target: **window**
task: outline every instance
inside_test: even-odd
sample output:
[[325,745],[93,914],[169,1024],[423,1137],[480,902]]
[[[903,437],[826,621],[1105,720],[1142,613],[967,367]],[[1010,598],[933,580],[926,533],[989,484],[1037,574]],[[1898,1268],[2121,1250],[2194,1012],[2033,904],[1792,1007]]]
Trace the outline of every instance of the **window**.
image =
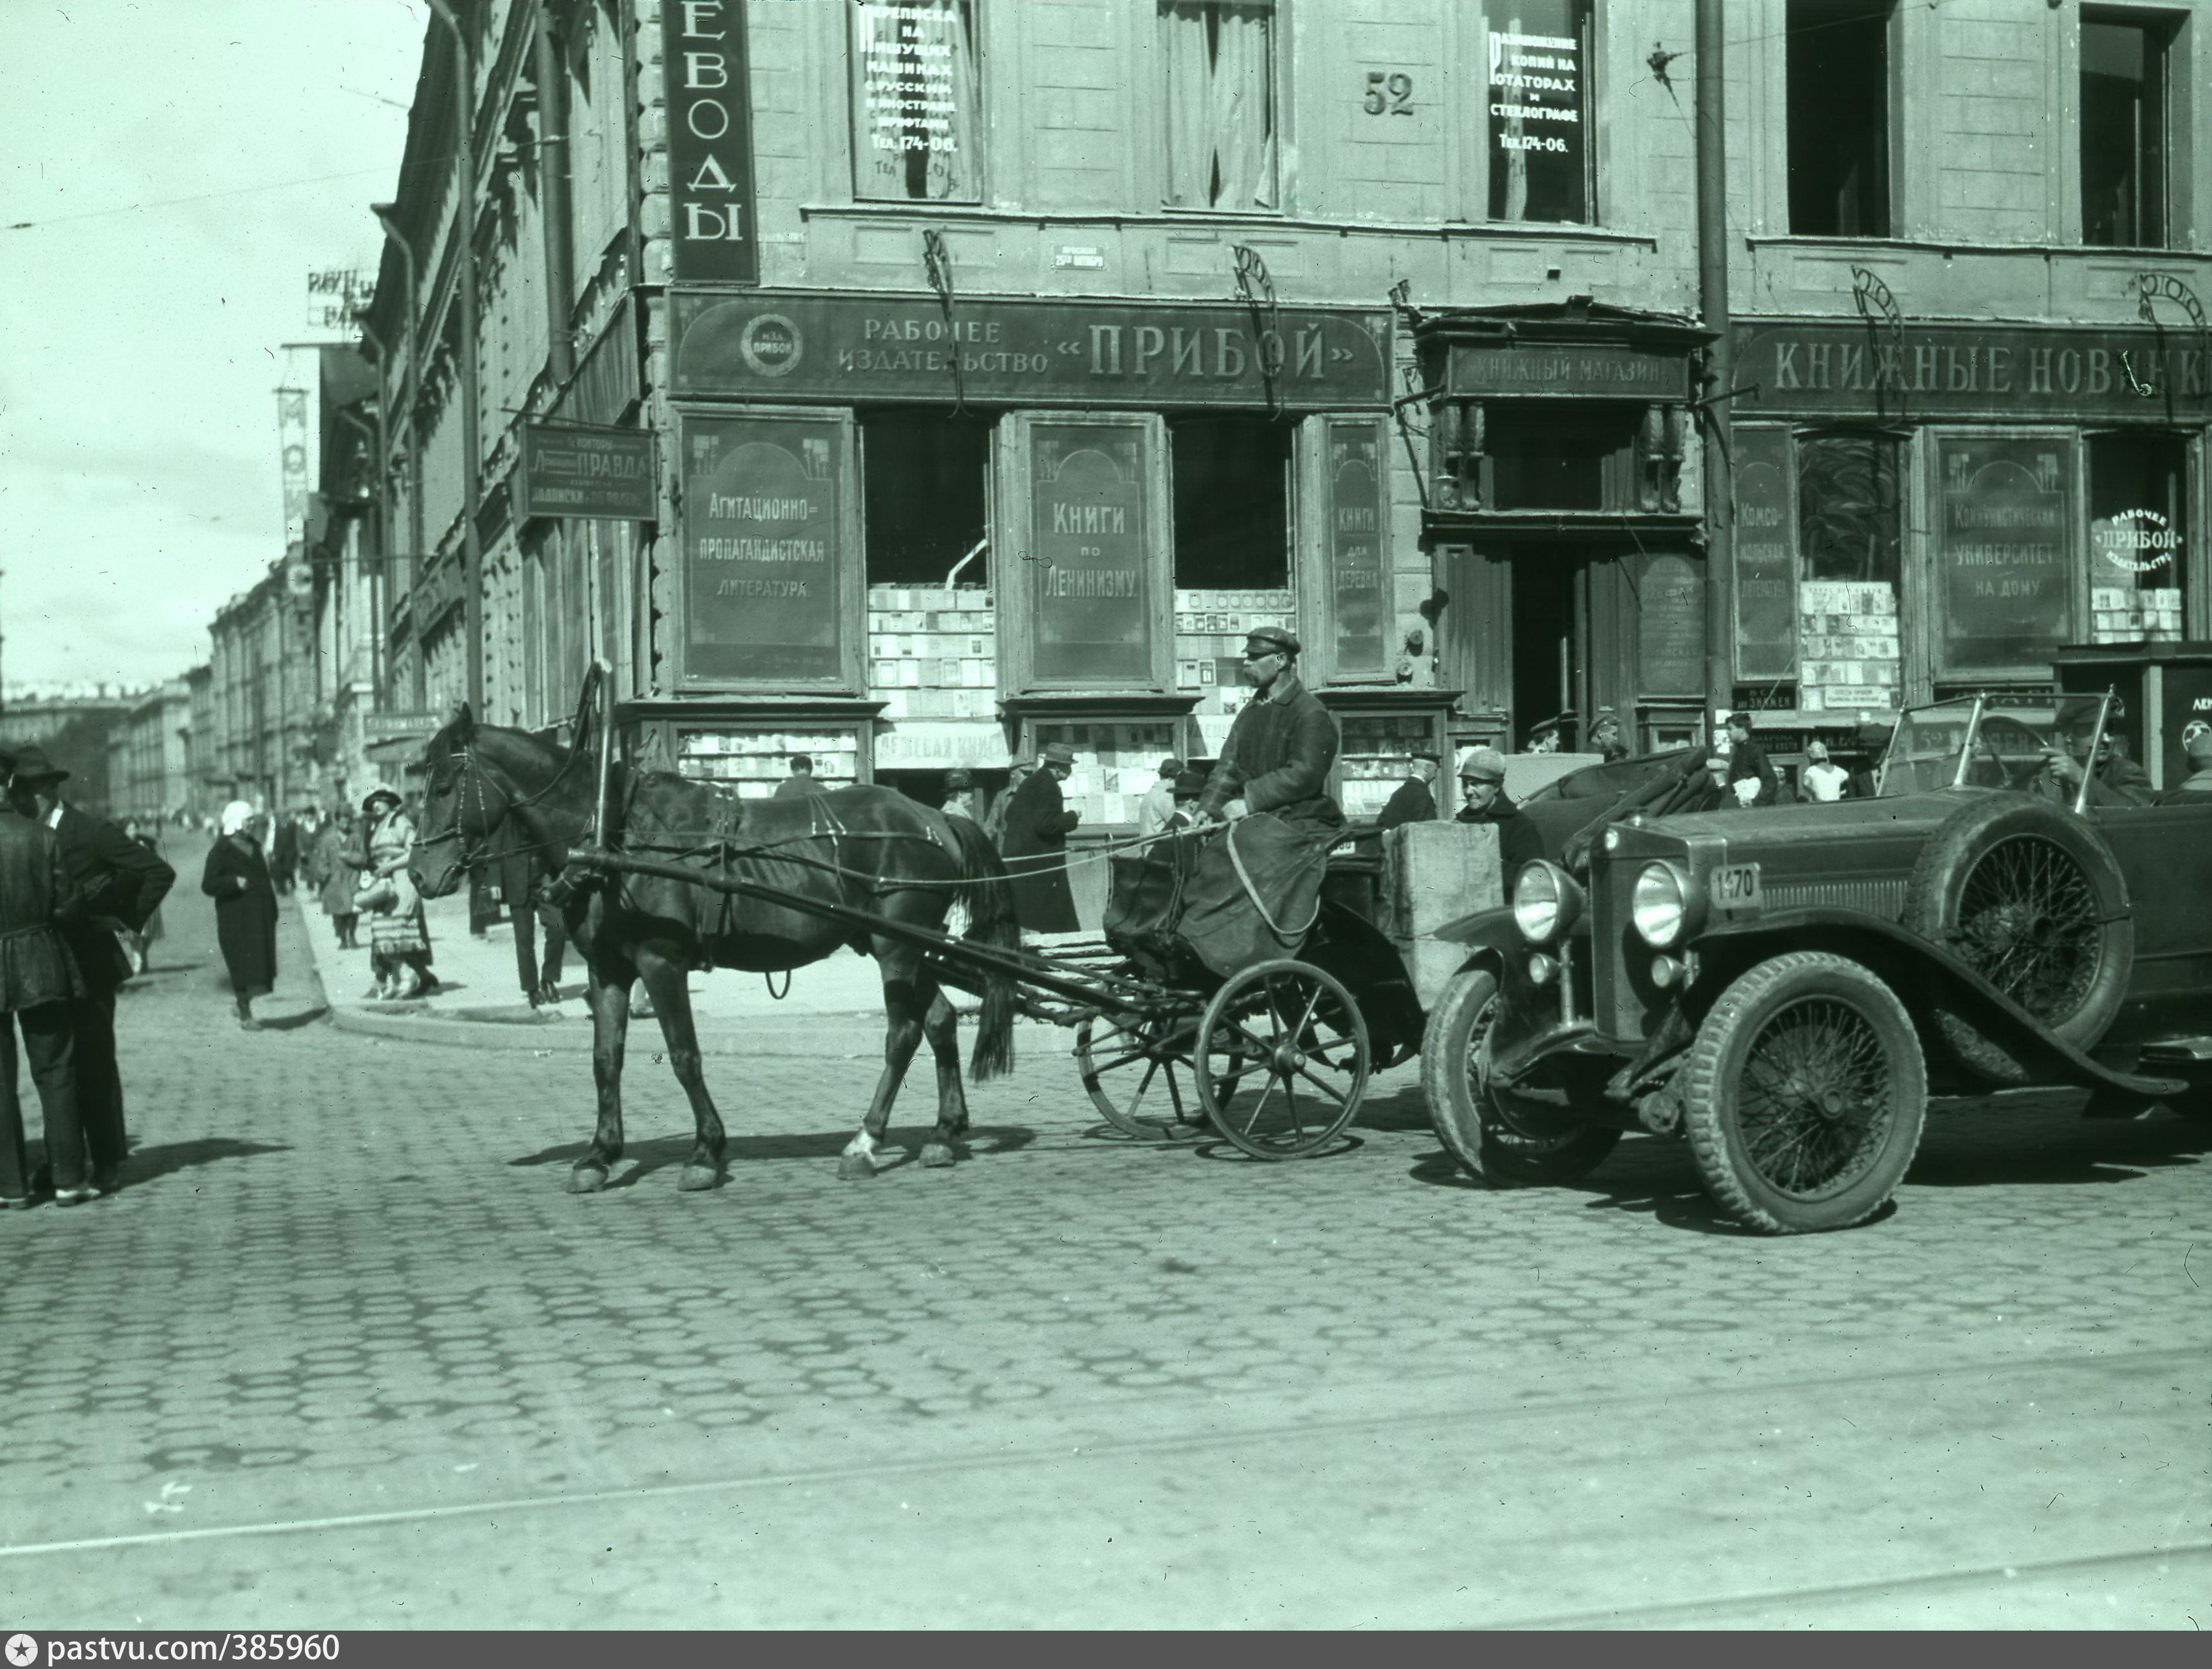
[[864,487],[863,510],[867,584],[942,588],[957,567],[959,585],[981,588],[988,585],[988,551],[960,566],[984,538],[990,425],[981,420],[901,411],[863,413],[860,422]]
[[1185,418],[1170,426],[1173,489],[1175,585],[1182,590],[1286,588],[1290,582],[1288,487],[1292,431],[1290,426],[1259,418]]
[[1491,468],[1490,508],[1499,511],[1626,509],[1634,507],[1634,442],[1644,407],[1587,401],[1490,401],[1486,412],[1487,447]]
[[1488,52],[1489,216],[1495,221],[1583,222],[1591,220],[1589,128],[1590,0],[1502,0],[1492,9]]
[[973,0],[854,0],[852,8],[852,127],[855,198],[864,200],[979,201],[981,184],[975,146],[979,93],[973,28]]
[[2137,433],[2097,435],[2087,438],[2091,642],[2179,641],[2183,636],[2184,565],[2188,553],[2186,444],[2180,436]]
[[2075,444],[2069,436],[2029,437],[1945,436],[1936,440],[1938,504],[1936,582],[1942,622],[1937,649],[1937,673],[2048,679],[2056,648],[2074,639]]
[[1885,237],[1892,235],[1889,180],[1889,31],[1892,0],[1788,0],[1786,65],[1790,232],[1800,236]]
[[1166,204],[1178,208],[1272,209],[1278,205],[1276,114],[1273,84],[1274,17],[1273,0],[1161,0],[1158,14],[1158,39],[1164,72],[1166,118]]
[[2081,127],[2083,237],[2091,245],[2159,246],[2166,242],[2166,59],[2172,31],[2163,24],[2084,10],[2081,21]]
[[1902,448],[1887,435],[1802,434],[1796,442],[1797,530],[1799,570],[1797,665],[1800,708],[1807,710],[1878,710],[1899,706],[1902,694],[1899,593],[1902,540]]

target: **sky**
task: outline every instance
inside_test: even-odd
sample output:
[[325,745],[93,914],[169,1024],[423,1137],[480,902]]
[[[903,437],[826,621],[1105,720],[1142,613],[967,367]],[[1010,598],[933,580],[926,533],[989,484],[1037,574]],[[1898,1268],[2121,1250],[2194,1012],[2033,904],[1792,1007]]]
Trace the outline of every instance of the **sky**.
[[376,265],[381,237],[367,204],[392,197],[428,17],[421,0],[0,0],[0,679],[9,691],[105,684],[141,689],[208,659],[210,621],[284,553],[276,387],[313,386],[315,355],[282,344],[336,338],[307,324],[310,271]]

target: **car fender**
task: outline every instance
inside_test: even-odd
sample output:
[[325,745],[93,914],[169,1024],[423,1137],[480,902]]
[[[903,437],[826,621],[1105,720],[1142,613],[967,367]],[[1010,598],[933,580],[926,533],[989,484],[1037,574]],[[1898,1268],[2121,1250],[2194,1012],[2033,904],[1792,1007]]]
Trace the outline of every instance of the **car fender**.
[[[2107,1089],[2156,1099],[2184,1090],[2181,1081],[2123,1073],[2106,1066],[2050,1030],[1953,953],[1886,917],[1843,908],[1814,906],[1723,922],[1710,926],[1690,943],[1700,965],[1698,996],[1700,1008],[1747,966],[1786,950],[1828,950],[1872,966],[1894,985],[1933,985],[1975,1025],[2032,1068],[2041,1083]],[[1899,990],[1911,1008],[1912,989]]]

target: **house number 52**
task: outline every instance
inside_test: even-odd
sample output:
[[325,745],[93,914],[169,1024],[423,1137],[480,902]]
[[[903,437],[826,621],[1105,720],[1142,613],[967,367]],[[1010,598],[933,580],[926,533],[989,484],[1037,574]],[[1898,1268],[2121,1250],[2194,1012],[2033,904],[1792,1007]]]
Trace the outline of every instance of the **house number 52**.
[[1413,78],[1405,72],[1367,72],[1364,108],[1369,115],[1395,114],[1411,115],[1410,99],[1413,89]]

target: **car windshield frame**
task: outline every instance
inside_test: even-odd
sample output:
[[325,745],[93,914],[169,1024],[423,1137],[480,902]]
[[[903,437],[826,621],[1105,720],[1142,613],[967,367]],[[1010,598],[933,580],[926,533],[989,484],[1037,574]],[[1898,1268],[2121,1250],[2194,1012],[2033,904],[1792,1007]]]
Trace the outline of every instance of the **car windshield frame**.
[[2099,694],[1967,696],[1911,708],[1901,714],[1882,758],[1875,798],[1896,797],[1953,788],[1981,788],[2028,791],[2054,753],[2074,755],[2065,739],[2082,734],[2084,716],[2088,719],[2087,752],[2075,758],[2082,771],[2072,808],[2081,813],[2088,805],[2091,783],[2111,718],[2113,697],[2110,691]]

